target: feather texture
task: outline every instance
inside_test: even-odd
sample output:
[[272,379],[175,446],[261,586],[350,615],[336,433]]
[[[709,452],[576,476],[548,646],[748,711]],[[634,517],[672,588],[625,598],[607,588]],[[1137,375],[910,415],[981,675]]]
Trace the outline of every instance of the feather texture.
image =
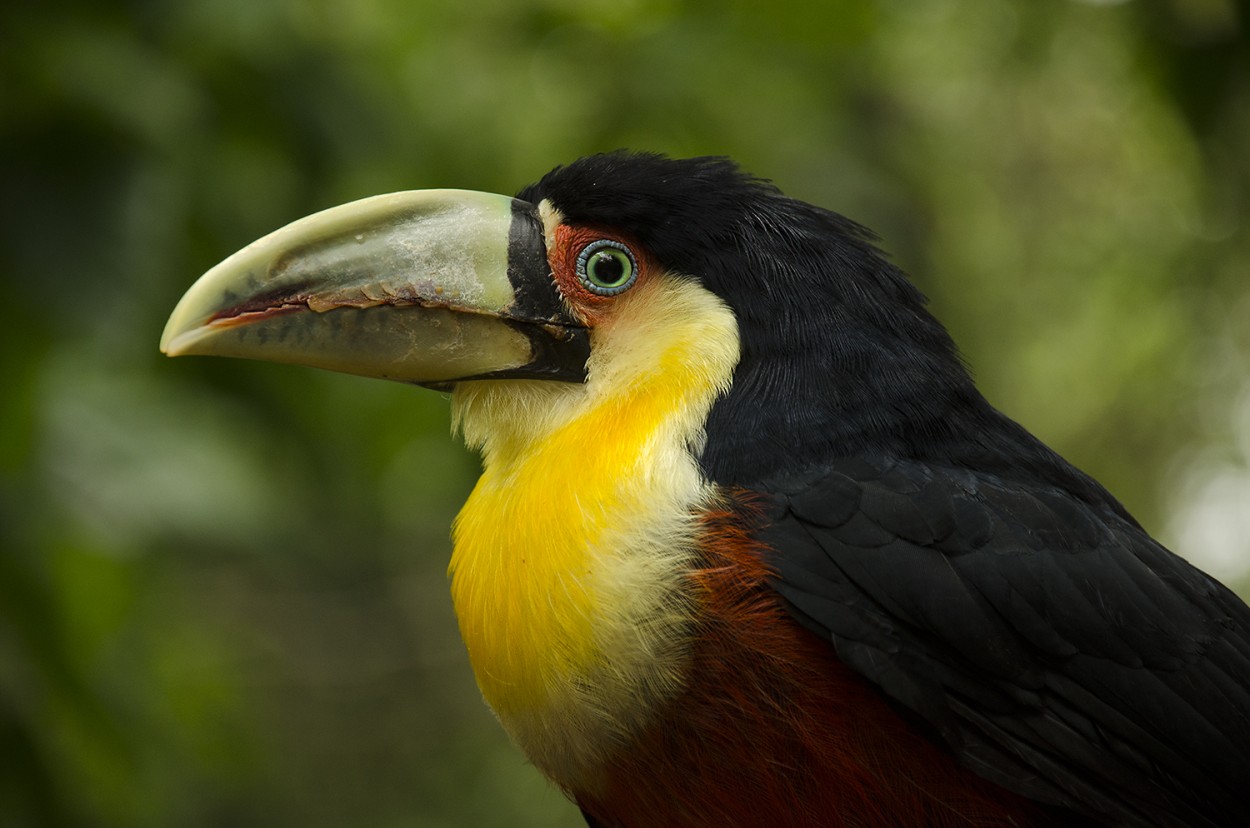
[[704,515],[699,568],[690,575],[690,590],[698,605],[689,685],[646,730],[608,765],[610,784],[602,791],[576,795],[592,825],[688,828],[810,828],[928,826],[935,828],[1057,825],[1055,812],[979,778],[929,741],[908,716],[893,707],[872,684],[839,662],[826,641],[793,623],[769,585],[768,552],[752,531],[761,516],[747,501]]
[[764,533],[777,575],[772,583],[804,625],[831,641],[840,659],[927,721],[956,755],[984,776],[1031,797],[1131,825],[1250,825],[1250,632],[1245,605],[1227,590],[1153,541],[1138,526],[1053,488],[909,461],[860,459],[835,464],[820,478],[777,487],[774,523]]

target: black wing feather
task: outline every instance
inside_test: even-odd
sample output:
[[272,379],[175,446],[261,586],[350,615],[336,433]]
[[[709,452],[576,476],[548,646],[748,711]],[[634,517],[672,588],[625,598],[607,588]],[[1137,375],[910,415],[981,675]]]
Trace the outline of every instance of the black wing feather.
[[774,552],[775,586],[799,621],[831,641],[842,660],[927,721],[969,768],[1020,793],[1114,822],[1135,825],[1250,825],[1250,610],[1231,592],[1158,544],[1121,512],[1082,500],[1041,482],[1009,483],[994,475],[909,461],[858,459],[839,462],[816,477],[775,488],[772,519],[763,536]]

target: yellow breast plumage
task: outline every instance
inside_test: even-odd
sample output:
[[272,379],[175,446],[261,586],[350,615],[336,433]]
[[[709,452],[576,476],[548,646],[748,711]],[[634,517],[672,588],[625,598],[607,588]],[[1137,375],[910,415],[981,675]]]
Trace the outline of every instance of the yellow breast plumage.
[[[683,663],[688,612],[681,582],[694,551],[695,514],[715,495],[700,474],[690,449],[699,443],[708,408],[728,382],[738,355],[733,315],[708,293],[668,277],[631,296],[633,306],[618,312],[618,324],[599,326],[597,353],[587,384],[515,383],[466,384],[455,393],[455,412],[468,442],[482,448],[485,471],[458,518],[451,566],[452,592],[462,632],[483,695],[519,743],[556,778],[588,766],[677,685]],[[659,310],[680,317],[638,323]]]

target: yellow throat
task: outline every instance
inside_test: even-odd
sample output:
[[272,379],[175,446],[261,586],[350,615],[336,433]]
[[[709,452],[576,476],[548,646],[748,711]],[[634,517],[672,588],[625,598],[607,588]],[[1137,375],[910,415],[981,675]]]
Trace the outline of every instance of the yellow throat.
[[728,387],[739,354],[737,328],[732,312],[714,295],[690,280],[665,275],[620,298],[612,319],[595,327],[586,384],[510,381],[460,384],[453,398],[453,412],[467,442],[483,452],[484,471],[456,521],[450,583],[461,630],[482,694],[512,735],[541,769],[560,781],[569,781],[642,721],[649,709],[676,690],[682,678],[689,611],[682,580],[694,554],[697,513],[716,496],[695,463],[709,407]]

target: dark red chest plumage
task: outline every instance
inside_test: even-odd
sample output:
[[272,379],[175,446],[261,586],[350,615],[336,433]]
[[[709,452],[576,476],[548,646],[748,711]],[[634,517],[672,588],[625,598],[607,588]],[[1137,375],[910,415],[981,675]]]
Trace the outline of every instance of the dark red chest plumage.
[[986,826],[1054,824],[1034,803],[986,781],[957,765],[952,757],[932,743],[886,701],[880,691],[838,662],[832,647],[792,621],[765,582],[768,574],[758,547],[725,515],[710,517],[704,552],[709,565],[696,576],[696,592],[702,605],[688,688],[611,764],[608,785],[594,794],[573,792],[585,812],[604,826],[717,826],[883,826]]

